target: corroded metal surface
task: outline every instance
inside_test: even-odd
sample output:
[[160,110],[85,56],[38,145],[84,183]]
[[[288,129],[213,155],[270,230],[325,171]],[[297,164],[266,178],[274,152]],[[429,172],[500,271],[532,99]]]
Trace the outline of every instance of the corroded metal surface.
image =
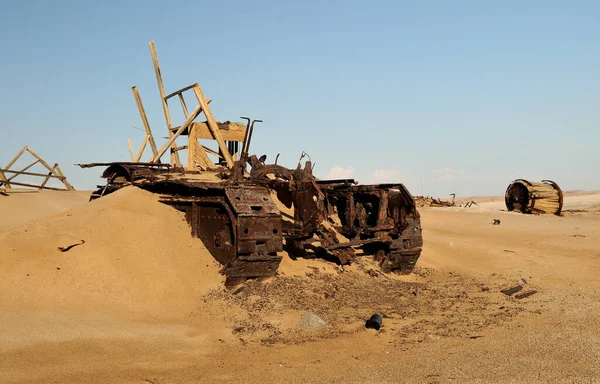
[[[232,168],[211,172],[196,173],[152,165],[129,163],[109,163],[102,176],[107,179],[107,185],[99,187],[92,197],[99,197],[127,185],[134,185],[160,195],[160,201],[185,212],[193,236],[200,237],[215,259],[223,265],[223,272],[232,280],[254,277],[270,276],[276,273],[283,248],[293,257],[321,257],[343,265],[351,263],[356,257],[373,256],[387,272],[410,273],[419,258],[423,244],[420,217],[412,197],[403,184],[358,185],[352,180],[319,180],[312,175],[312,162],[307,161],[304,166],[290,169],[274,164],[264,165],[265,157],[249,156],[246,164],[237,161]],[[293,219],[285,221],[272,196],[276,196],[283,206],[293,209]],[[246,173],[246,165],[252,166]]]
[[[384,270],[410,273],[419,257],[423,244],[420,217],[411,195],[403,184],[357,185],[351,180],[317,180],[312,173],[312,165],[310,161],[306,162],[303,169],[300,165],[293,171],[277,165],[263,165],[253,159],[254,163],[250,175],[250,182],[265,185],[276,191],[278,196],[286,206],[294,208],[294,225],[286,229],[284,234],[288,252],[301,256],[328,256],[343,264],[350,263],[356,256],[355,249],[360,249],[362,255],[372,255],[376,257]],[[341,243],[339,236],[348,240]],[[329,226],[336,218],[338,223]]]

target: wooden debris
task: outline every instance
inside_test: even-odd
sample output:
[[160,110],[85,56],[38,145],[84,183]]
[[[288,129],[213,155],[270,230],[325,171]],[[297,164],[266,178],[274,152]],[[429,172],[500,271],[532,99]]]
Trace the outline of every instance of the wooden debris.
[[[67,180],[57,163],[52,167],[28,146],[24,146],[19,152],[8,164],[5,168],[0,168],[0,187],[3,194],[14,193],[21,191],[32,191],[25,189],[14,189],[13,186],[19,186],[32,188],[50,190],[58,190],[71,191],[75,190],[67,181]],[[28,153],[36,159],[20,170],[15,170],[10,168],[26,153]],[[31,176],[45,178],[40,184],[33,184],[32,182],[12,181],[19,176]],[[64,189],[45,186],[50,179],[57,179],[64,185]],[[47,169],[49,173],[28,172],[29,169],[38,163]]]
[[517,299],[521,299],[529,297],[537,293],[537,291],[535,290],[531,290],[517,295],[514,297]]
[[[453,193],[449,195],[453,197],[451,201],[446,201],[439,198],[435,198],[428,196],[427,197],[421,196],[414,196],[415,204],[419,207],[463,207],[463,204],[456,204],[455,198],[455,194]],[[474,201],[470,201],[464,204],[465,209],[471,207],[474,205],[479,205]]]
[[521,291],[523,288],[523,286],[522,285],[519,285],[506,289],[500,291],[500,292],[508,296],[511,296],[517,292]]
[[[238,151],[239,143],[243,142],[247,129],[244,125],[234,124],[227,122],[223,124],[216,121],[209,107],[211,100],[205,97],[200,87],[197,83],[184,87],[172,93],[166,94],[155,44],[152,40],[149,45],[168,131],[169,135],[167,143],[159,149],[156,148],[144,110],[136,87],[132,88],[147,135],[136,157],[130,143],[130,151],[133,162],[139,162],[147,142],[152,146],[153,154],[150,163],[159,162],[161,157],[170,149],[171,159],[170,163],[172,167],[182,167],[188,170],[192,171],[213,169],[221,165],[232,168],[235,160],[240,158]],[[185,123],[178,127],[173,124],[168,102],[172,97],[177,97],[185,117]],[[197,105],[190,114],[184,95],[188,91],[192,91],[196,97]],[[199,143],[200,139],[216,140],[218,146],[217,152]],[[179,154],[180,150],[187,150],[187,166],[181,164]],[[176,141],[181,135],[188,136],[188,145],[178,146]],[[203,122],[194,121],[203,113],[207,121]],[[216,164],[208,155],[216,156]]]
[[454,198],[451,202],[446,201],[442,201],[439,197],[438,199],[427,196],[427,197],[420,196],[416,196],[414,197],[415,203],[418,207],[423,207],[427,206],[432,207],[450,207],[455,206]]
[[509,211],[517,211],[523,213],[551,214],[560,215],[563,204],[563,194],[559,186],[554,182],[550,180],[544,180],[540,183],[532,182],[522,179],[517,179],[510,184],[505,193],[505,200],[506,206]]

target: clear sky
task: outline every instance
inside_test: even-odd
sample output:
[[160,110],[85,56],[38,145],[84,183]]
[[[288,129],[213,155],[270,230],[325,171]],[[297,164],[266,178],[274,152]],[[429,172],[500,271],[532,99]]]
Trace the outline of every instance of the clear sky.
[[265,120],[255,128],[252,152],[267,155],[270,162],[281,152],[279,162],[294,168],[303,150],[312,157],[318,177],[353,177],[363,183],[403,181],[412,193],[442,197],[454,192],[458,195],[501,195],[514,178],[553,179],[564,189],[600,189],[600,1],[353,1],[160,1],[4,0],[0,14],[0,163],[3,167],[22,146],[29,145],[50,163],[58,163],[76,189],[90,189],[100,182],[101,169],[80,170],[74,163],[101,161],[129,161],[127,137],[138,147],[144,134],[131,126],[143,127],[130,88],[137,84],[157,140],[162,144],[166,129],[148,47],[150,39],[156,42],[167,93],[199,81],[218,121],[237,120],[243,115]]

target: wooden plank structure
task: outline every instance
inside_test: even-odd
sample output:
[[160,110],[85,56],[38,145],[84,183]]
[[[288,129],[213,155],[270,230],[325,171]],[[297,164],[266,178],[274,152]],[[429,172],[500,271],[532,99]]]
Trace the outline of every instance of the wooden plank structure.
[[132,162],[140,162],[144,151],[149,142],[154,157],[157,153],[157,148],[143,105],[139,92],[136,86],[132,86],[132,92],[136,101],[136,102],[140,116],[144,125],[144,129],[146,134],[144,138],[140,149],[136,155],[134,151],[131,139],[128,139],[129,150]]
[[[187,86],[169,94],[165,92],[155,43],[150,40],[149,45],[169,136],[167,142],[160,148],[156,147],[140,97],[136,87],[132,88],[145,129],[146,136],[138,153],[134,153],[133,146],[129,140],[129,150],[133,162],[140,162],[147,142],[151,145],[153,153],[150,163],[159,163],[161,158],[169,150],[171,167],[181,167],[189,171],[199,171],[213,169],[219,166],[233,167],[234,161],[240,158],[240,143],[244,143],[248,127],[229,123],[217,123],[209,107],[211,100],[205,97],[198,83]],[[181,126],[173,126],[169,102],[174,97],[178,98],[185,120]],[[197,104],[190,113],[184,95],[185,91],[192,91],[196,99]],[[218,145],[218,151],[202,145],[198,140],[215,140]],[[187,165],[182,165],[178,152],[187,150]],[[176,141],[181,136],[188,136],[187,145],[178,146]],[[202,113],[206,121],[195,121]],[[216,164],[208,155],[214,155],[217,159]]]
[[[7,193],[28,192],[32,189],[14,188],[14,186],[32,188],[39,190],[58,190],[71,191],[75,190],[68,182],[57,163],[52,167],[28,146],[24,146],[19,152],[8,164],[5,168],[0,168],[0,192],[7,194]],[[10,168],[26,153],[28,153],[36,159],[20,170],[15,170]],[[15,177],[22,176],[31,176],[43,178],[43,181],[39,184],[33,184],[30,182],[14,181]],[[48,173],[43,173],[29,172],[28,170],[39,163],[48,170]],[[62,182],[65,188],[50,187],[46,185],[50,179],[56,179]]]
[[550,180],[544,180],[540,183],[536,182],[532,182],[522,179],[517,179],[510,184],[505,193],[505,203],[509,211],[518,211],[524,213],[553,214],[560,215],[563,204],[563,194],[558,184]]

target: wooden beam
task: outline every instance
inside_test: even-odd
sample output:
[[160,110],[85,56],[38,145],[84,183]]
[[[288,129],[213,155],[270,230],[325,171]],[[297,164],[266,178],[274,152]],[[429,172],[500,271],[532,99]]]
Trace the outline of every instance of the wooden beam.
[[[170,139],[173,148],[177,147],[176,146],[175,140],[171,140],[175,134],[171,131],[172,125],[168,104],[165,98],[165,94],[164,87],[157,54],[156,49],[155,42],[150,40],[149,45],[150,49],[154,68],[161,98],[161,100],[166,121]],[[171,165],[180,165],[180,161],[178,153],[172,151],[170,157],[171,155]],[[157,154],[155,153],[153,158],[157,158]]]
[[128,139],[128,143],[129,151],[132,162],[136,161],[135,160],[135,156],[131,139],[129,137]]
[[179,146],[175,148],[172,148],[171,151],[178,151],[188,149],[188,145],[182,145],[184,146]]
[[196,140],[193,144],[196,148],[195,155],[195,160],[201,168],[201,169],[205,170],[207,169],[214,168],[214,163],[208,156],[204,148],[197,139]]
[[[152,158],[150,162],[157,162],[160,158],[166,151],[170,147],[173,149],[177,147],[173,145],[175,141],[181,134],[191,123],[200,113],[202,109],[200,105],[198,105],[177,132],[175,132],[167,142],[159,149],[157,154]],[[175,153],[177,152],[172,152]]]
[[183,111],[186,118],[190,115],[189,114],[184,98],[182,94],[179,94],[179,98],[182,108]]
[[[40,186],[39,189],[42,190],[45,186],[49,180],[52,175],[52,172],[49,172],[45,178],[43,182]],[[56,168],[58,164],[55,164],[53,168],[55,169]]]
[[[21,172],[25,171],[33,166],[38,163],[39,163],[39,159],[36,159],[35,161],[31,163],[27,166],[20,170],[19,172]],[[11,177],[6,180],[9,181],[18,176],[19,175],[15,175]]]
[[6,188],[4,189],[9,189],[11,188],[9,183],[7,179],[3,173],[1,169],[0,172],[0,185],[2,185]]
[[2,192],[2,191],[7,194],[22,193],[38,193],[39,191],[39,189],[20,188],[14,189],[16,188],[8,188],[6,189],[0,188],[0,192]]
[[23,153],[29,149],[29,148],[30,147],[26,146],[22,148],[18,153],[8,164],[5,168],[6,169],[10,169],[10,168],[20,157]]
[[141,118],[148,138],[153,155],[153,156],[157,154],[157,149],[155,141],[153,137],[149,123],[142,102],[140,95],[136,86],[133,86],[132,90],[138,109]]
[[25,183],[17,182],[11,182],[11,184],[19,186],[23,186],[41,189],[52,190],[61,191],[65,191],[65,189],[56,188],[52,187],[48,187],[44,186],[43,187],[39,185],[34,185]]
[[219,158],[223,158],[223,156],[216,151],[210,148],[203,145],[202,146],[202,147],[206,152],[216,156]]
[[[201,169],[205,170],[211,167],[212,162],[197,141],[194,125],[197,123],[191,123],[187,129],[188,141],[188,145],[184,147],[188,148],[188,170],[196,170],[196,162]],[[189,117],[189,112],[183,95],[180,91],[178,95],[182,109],[186,119]],[[185,90],[191,89],[193,86],[186,87]]]
[[[183,92],[187,91],[193,88],[194,86],[194,84],[192,84],[174,92],[164,97],[167,100],[171,98],[176,95],[179,95],[180,98],[183,97]],[[206,100],[207,104],[210,104],[212,100],[210,99],[208,99]]]
[[176,95],[180,95],[180,97],[182,93],[193,88],[195,86],[192,84],[176,91],[166,96],[164,96],[164,99],[167,100],[171,98]]
[[210,130],[218,144],[220,149],[223,154],[228,167],[233,167],[233,160],[224,141],[222,136],[210,109],[207,104],[203,94],[197,82],[194,87],[194,92],[203,111],[207,119],[207,123]]
[[69,184],[66,178],[62,172],[58,164],[55,164],[54,168],[54,173],[58,175],[58,176],[65,177],[62,181],[66,188],[70,191],[74,191],[76,189],[71,185]]
[[29,147],[26,147],[27,151],[35,158],[39,160],[42,165],[48,169],[48,171],[53,172],[53,168],[47,163]]
[[[16,174],[11,179],[19,175],[37,176],[42,177],[46,177],[46,174],[29,172],[19,171],[8,170],[4,169],[0,169],[0,171],[7,173]],[[55,175],[51,173],[51,178],[55,178],[61,180],[66,178],[67,177]]]
[[[188,170],[195,170],[195,166],[196,152],[197,147],[198,146],[194,145],[197,140],[195,136],[193,126],[190,125],[188,128]],[[186,108],[184,108],[184,112],[187,116]],[[181,96],[179,100],[184,100]]]
[[149,140],[150,135],[145,135],[143,142],[139,151],[138,154],[134,160],[134,162],[139,162],[141,159],[143,153]]

